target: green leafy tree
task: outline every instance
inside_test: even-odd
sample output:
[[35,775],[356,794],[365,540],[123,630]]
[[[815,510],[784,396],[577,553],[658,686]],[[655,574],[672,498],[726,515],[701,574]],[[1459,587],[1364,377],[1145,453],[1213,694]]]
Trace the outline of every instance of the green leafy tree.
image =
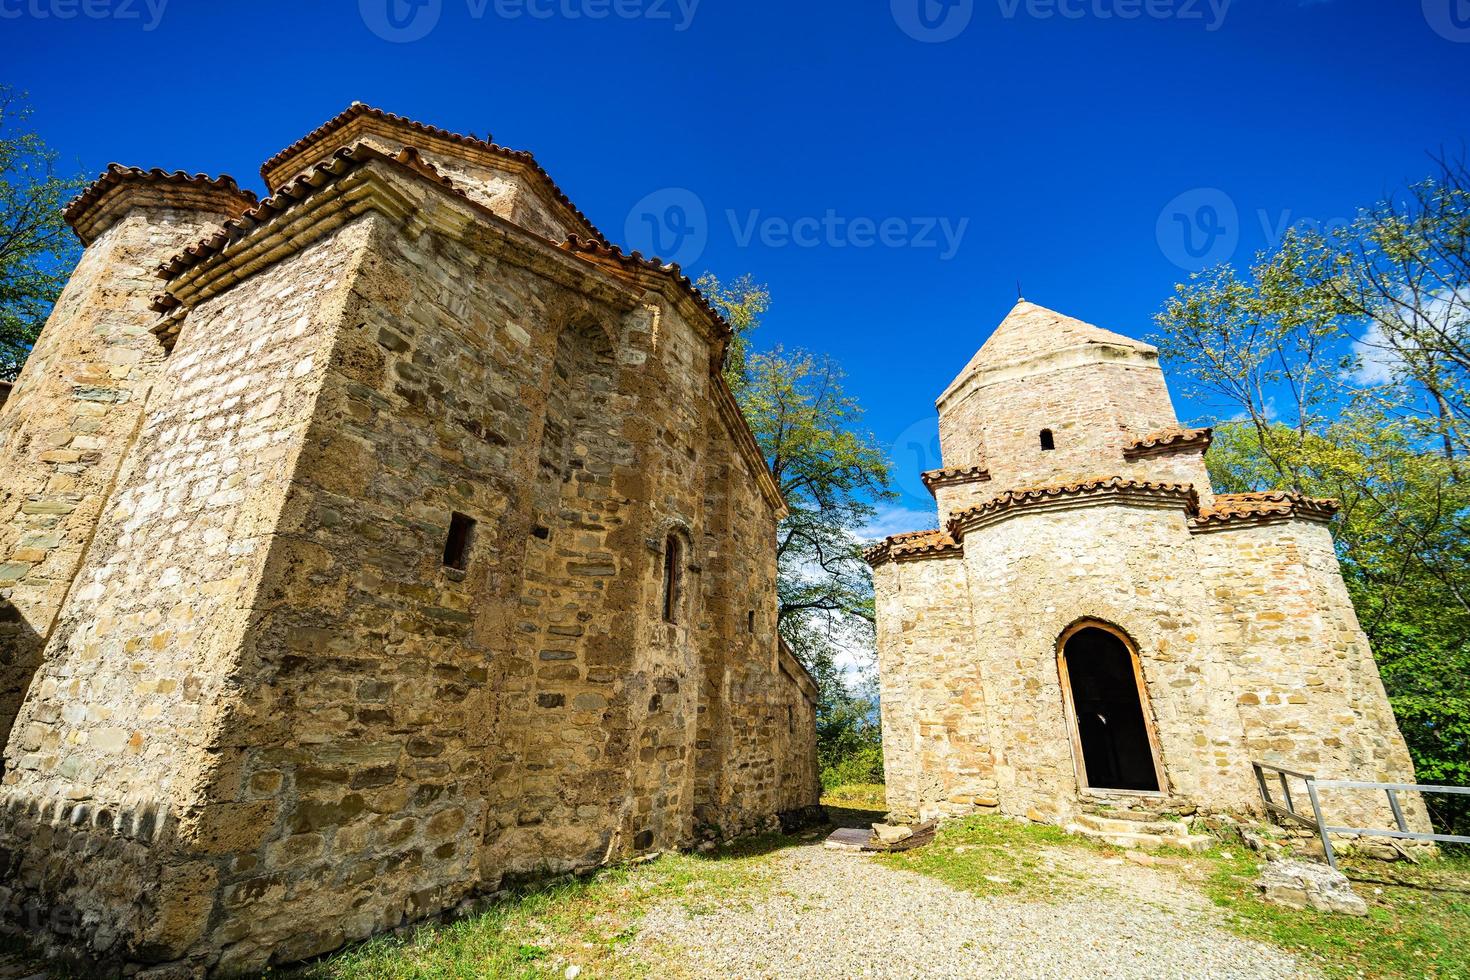
[[[1470,487],[1465,478],[1470,387],[1470,185],[1464,165],[1441,163],[1439,174],[1361,212],[1350,225],[1329,234],[1294,230],[1243,274],[1228,266],[1208,271],[1181,285],[1158,318],[1164,354],[1187,372],[1192,394],[1238,419],[1220,428],[1207,461],[1217,491],[1234,492],[1280,488],[1339,499],[1343,510],[1333,529],[1348,588],[1377,654],[1386,687],[1422,781],[1470,786]],[[1470,806],[1462,796],[1427,800],[1440,827],[1470,831]]]
[[862,407],[844,390],[844,374],[832,359],[802,351],[755,351],[749,337],[770,305],[769,291],[746,275],[726,286],[708,274],[698,284],[735,329],[725,374],[790,509],[778,530],[779,632],[817,680],[822,693],[818,710],[819,755],[823,768],[872,782],[882,779],[881,742],[870,670],[866,683],[851,684],[837,665],[844,653],[872,662],[875,647],[872,578],[862,555],[861,533],[876,513],[872,502],[890,498],[888,460],[873,435],[862,427]]
[[31,111],[24,94],[0,85],[0,379],[16,378],[77,256],[77,246],[61,216],[62,207],[83,185],[82,180],[56,176],[56,155],[30,126]]

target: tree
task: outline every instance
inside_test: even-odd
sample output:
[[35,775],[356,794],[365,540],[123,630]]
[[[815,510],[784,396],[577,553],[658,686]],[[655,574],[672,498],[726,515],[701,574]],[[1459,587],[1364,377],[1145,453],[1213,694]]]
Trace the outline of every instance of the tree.
[[769,291],[746,275],[726,287],[709,274],[697,284],[735,328],[725,374],[790,510],[777,531],[779,632],[817,680],[822,693],[818,711],[819,753],[824,769],[830,770],[860,752],[868,759],[869,781],[881,781],[881,747],[871,680],[853,686],[837,666],[841,655],[855,653],[871,662],[875,650],[872,575],[863,559],[861,533],[875,515],[874,501],[890,498],[888,460],[873,435],[862,429],[862,408],[844,391],[842,370],[832,359],[802,351],[754,351],[748,340],[769,306]]
[[56,176],[56,155],[30,127],[31,110],[24,94],[0,85],[0,380],[17,377],[75,261],[78,249],[61,215],[63,204],[84,186],[80,179]]
[[[1440,162],[1438,174],[1362,211],[1350,225],[1329,234],[1293,229],[1275,250],[1261,255],[1244,276],[1228,266],[1208,271],[1181,285],[1158,318],[1161,348],[1190,378],[1193,393],[1237,419],[1219,429],[1208,462],[1217,491],[1236,492],[1281,488],[1339,499],[1343,510],[1333,529],[1347,584],[1365,630],[1372,640],[1393,706],[1422,781],[1470,786],[1470,487],[1465,478],[1470,420],[1470,195],[1465,165]],[[1462,797],[1428,798],[1436,823],[1463,834],[1470,826],[1470,804]]]

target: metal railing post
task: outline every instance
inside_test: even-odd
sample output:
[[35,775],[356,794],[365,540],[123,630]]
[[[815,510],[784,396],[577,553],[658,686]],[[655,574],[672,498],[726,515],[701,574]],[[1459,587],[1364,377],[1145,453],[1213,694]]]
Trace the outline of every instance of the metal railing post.
[[1269,807],[1272,801],[1262,767],[1258,763],[1253,763],[1253,768],[1263,802]]
[[1333,870],[1338,870],[1334,851],[1331,843],[1327,825],[1323,817],[1317,790],[1315,778],[1310,776],[1305,779],[1307,788],[1327,862]]
[[1393,789],[1386,790],[1392,812],[1395,818],[1398,829],[1402,832],[1408,832],[1408,826],[1397,796],[1397,791]]

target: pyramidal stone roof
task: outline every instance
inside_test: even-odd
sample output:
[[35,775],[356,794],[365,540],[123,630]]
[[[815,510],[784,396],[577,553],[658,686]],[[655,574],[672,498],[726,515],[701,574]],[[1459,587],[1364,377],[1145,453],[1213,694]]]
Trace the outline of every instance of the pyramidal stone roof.
[[966,381],[979,372],[1018,364],[1042,356],[1094,345],[1120,347],[1149,356],[1157,356],[1157,349],[1148,344],[1020,299],[941,397],[941,402]]

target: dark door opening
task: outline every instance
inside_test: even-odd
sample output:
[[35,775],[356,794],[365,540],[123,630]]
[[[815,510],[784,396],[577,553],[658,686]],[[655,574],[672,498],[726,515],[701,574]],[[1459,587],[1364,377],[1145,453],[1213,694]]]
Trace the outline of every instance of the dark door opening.
[[1131,651],[1118,636],[1099,628],[1088,626],[1065,641],[1063,655],[1088,788],[1157,792],[1160,786]]

